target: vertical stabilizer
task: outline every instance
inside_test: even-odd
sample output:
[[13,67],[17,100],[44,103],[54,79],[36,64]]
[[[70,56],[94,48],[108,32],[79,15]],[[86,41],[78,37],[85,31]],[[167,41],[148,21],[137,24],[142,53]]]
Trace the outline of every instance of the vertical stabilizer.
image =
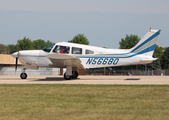
[[132,48],[130,50],[131,53],[142,54],[146,55],[147,56],[152,56],[155,48],[158,37],[161,31],[162,30],[152,30],[150,27],[150,29],[142,39]]

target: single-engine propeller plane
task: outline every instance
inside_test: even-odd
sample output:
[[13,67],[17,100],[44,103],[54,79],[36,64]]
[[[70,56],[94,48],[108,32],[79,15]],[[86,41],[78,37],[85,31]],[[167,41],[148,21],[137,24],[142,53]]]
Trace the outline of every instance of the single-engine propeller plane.
[[26,68],[38,69],[40,67],[46,67],[44,68],[51,67],[62,68],[66,68],[66,72],[64,74],[64,78],[67,80],[72,78],[75,79],[78,77],[78,69],[95,68],[108,67],[123,66],[130,65],[147,64],[157,59],[152,57],[156,44],[159,35],[161,31],[162,30],[154,30],[150,29],[146,34],[133,48],[129,49],[109,49],[98,47],[73,43],[61,42],[54,44],[51,45],[41,50],[31,50],[19,51],[12,54],[12,56],[16,58],[16,66],[15,71],[17,68],[17,64],[18,58],[22,64],[23,65],[24,65],[23,71],[20,76],[22,80],[27,78],[27,74],[25,72]]

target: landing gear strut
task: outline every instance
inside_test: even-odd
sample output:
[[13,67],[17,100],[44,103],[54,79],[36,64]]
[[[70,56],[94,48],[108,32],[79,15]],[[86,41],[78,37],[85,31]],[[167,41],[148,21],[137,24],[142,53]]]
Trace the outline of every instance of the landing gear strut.
[[26,68],[23,68],[23,71],[20,75],[21,80],[22,79],[26,79],[27,78],[27,74],[25,72]]

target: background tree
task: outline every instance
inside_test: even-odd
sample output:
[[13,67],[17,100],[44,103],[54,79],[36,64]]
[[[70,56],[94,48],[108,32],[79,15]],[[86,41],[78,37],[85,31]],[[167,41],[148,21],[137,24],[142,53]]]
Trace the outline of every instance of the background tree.
[[[160,47],[157,45],[156,45],[153,55],[154,58],[158,58],[158,59],[149,64],[147,64],[147,68],[151,70],[156,70],[161,69],[161,61],[163,53],[163,52],[165,48],[161,47]],[[144,68],[143,67],[143,69],[144,69]]]
[[53,43],[48,40],[46,43],[45,41],[41,39],[38,39],[33,41],[33,46],[35,50],[40,50],[52,44]]
[[8,50],[6,45],[0,44],[0,53],[8,53]]
[[161,65],[162,69],[169,69],[169,47],[167,47],[164,52],[161,59]]
[[166,48],[160,47],[157,45],[156,45],[153,56],[156,57],[161,61],[162,56],[164,51]]
[[6,46],[7,45],[0,44],[0,53],[6,53],[11,54],[17,51],[17,47],[18,49],[18,51],[23,50],[40,50],[52,44],[54,44],[48,40],[46,43],[44,40],[40,39],[34,40],[32,43],[32,40],[28,38],[24,37],[23,39],[19,39],[17,42],[17,44],[10,44]]
[[90,42],[89,41],[86,37],[86,36],[83,35],[85,34],[79,34],[75,36],[74,35],[73,39],[68,41],[68,42],[82,44],[89,45]]
[[17,51],[17,45],[11,44],[10,43],[7,47],[8,49],[8,53],[11,54]]
[[[147,64],[147,68],[150,70],[156,70],[161,69],[161,67],[160,60],[158,59],[156,60],[151,63]],[[143,69],[146,69],[144,67],[146,66],[144,66]],[[156,58],[157,57],[153,56],[154,57]]]
[[33,46],[35,50],[39,50],[45,48],[46,46],[46,42],[45,41],[41,39],[38,39],[33,41]]
[[46,43],[46,47],[54,43],[48,40]]
[[129,49],[133,47],[138,43],[141,38],[136,35],[131,35],[133,34],[129,35],[126,35],[125,39],[121,38],[121,39],[120,43],[119,41],[120,49]]
[[22,39],[18,40],[18,46],[19,44],[18,50],[32,50],[33,48],[33,41],[32,43],[31,39],[25,37]]

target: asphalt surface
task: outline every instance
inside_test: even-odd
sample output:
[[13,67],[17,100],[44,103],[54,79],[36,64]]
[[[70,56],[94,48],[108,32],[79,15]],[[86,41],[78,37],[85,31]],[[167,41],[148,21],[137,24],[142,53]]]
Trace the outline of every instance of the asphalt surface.
[[19,76],[0,76],[0,84],[120,84],[143,85],[169,85],[169,76],[89,76],[85,75],[87,76],[79,76],[77,79],[67,80],[64,79],[63,76],[28,76],[28,78],[24,80],[22,78],[21,80]]

